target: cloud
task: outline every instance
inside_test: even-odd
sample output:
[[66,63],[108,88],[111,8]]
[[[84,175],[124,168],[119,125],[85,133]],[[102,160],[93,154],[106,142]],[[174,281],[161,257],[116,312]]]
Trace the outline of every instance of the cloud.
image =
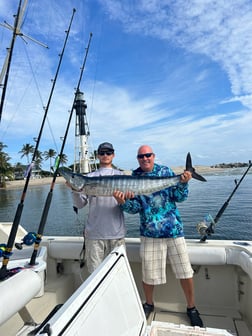
[[[132,2],[125,4],[120,1],[108,0],[103,2],[112,19],[122,22],[124,29],[128,32],[142,34],[170,41],[191,53],[196,53],[205,55],[218,64],[226,71],[231,83],[231,89],[234,95],[248,94],[252,92],[252,77],[248,78],[248,73],[252,73],[252,43],[251,39],[252,31],[252,3],[246,0],[232,1],[216,1],[207,0],[203,2],[198,0],[186,1],[181,0],[175,1],[143,1],[135,2],[133,7]],[[246,105],[246,100],[241,102]]]
[[[111,0],[83,2],[72,0],[62,7],[57,1],[45,1],[41,3],[30,2],[22,29],[26,33],[47,44],[49,50],[29,41],[27,45],[20,38],[16,39],[14,59],[0,132],[0,140],[6,143],[14,162],[20,161],[19,151],[24,143],[31,143],[39,130],[57,66],[73,8],[77,9],[72,26],[60,73],[50,107],[41,143],[41,150],[60,148],[65,131],[84,54],[90,31],[94,33],[81,86],[88,107],[87,115],[90,131],[90,151],[94,150],[101,141],[112,141],[116,149],[116,162],[120,167],[133,168],[137,163],[135,158],[137,147],[144,143],[153,146],[159,162],[172,165],[183,165],[186,153],[190,150],[197,164],[211,164],[227,161],[245,161],[252,156],[252,150],[248,143],[250,135],[252,94],[251,89],[252,25],[251,21],[252,5],[249,1],[170,1],[123,1]],[[70,164],[74,157],[75,139],[74,116],[65,147]],[[16,8],[3,7],[5,2],[0,2],[0,21],[12,16]],[[2,46],[8,46],[12,33],[1,28]],[[1,48],[0,59],[1,65],[7,51]]]

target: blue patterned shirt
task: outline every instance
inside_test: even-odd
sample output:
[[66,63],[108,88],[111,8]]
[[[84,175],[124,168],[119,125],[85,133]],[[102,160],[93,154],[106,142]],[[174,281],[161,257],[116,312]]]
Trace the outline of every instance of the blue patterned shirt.
[[[175,238],[184,236],[183,225],[180,214],[176,206],[176,202],[181,202],[188,198],[188,183],[179,183],[175,186],[173,186],[149,195],[140,195],[126,201],[121,207],[126,212],[132,214],[140,213],[140,235],[143,236],[155,238]],[[154,164],[152,172],[144,173],[140,167],[133,171],[132,175],[141,175],[145,174],[148,176],[174,176],[175,174],[170,168],[162,165]]]

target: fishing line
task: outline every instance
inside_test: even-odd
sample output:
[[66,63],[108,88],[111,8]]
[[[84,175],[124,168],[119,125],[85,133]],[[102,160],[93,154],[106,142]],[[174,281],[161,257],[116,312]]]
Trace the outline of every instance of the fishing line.
[[[205,242],[208,236],[210,236],[214,233],[215,227],[217,223],[220,219],[229,204],[230,201],[236,191],[244,178],[247,174],[249,170],[252,166],[252,163],[250,159],[249,161],[248,167],[246,170],[239,181],[235,180],[235,187],[230,195],[226,201],[222,206],[216,215],[214,219],[213,219],[211,215],[209,213],[206,217],[205,215],[204,221],[197,224],[197,230],[201,236],[200,242]],[[210,223],[209,227],[206,223]]]
[[90,34],[88,45],[86,49],[82,66],[76,90],[74,99],[70,113],[69,117],[68,122],[62,144],[61,149],[55,164],[54,173],[49,192],[45,203],[40,222],[38,230],[34,244],[34,248],[29,264],[32,266],[36,264],[36,259],[38,251],[44,230],[47,218],[51,203],[55,184],[58,173],[58,171],[63,155],[64,148],[71,122],[72,117],[75,107],[75,103],[80,93],[80,85],[85,67],[86,62],[92,37],[92,32]]
[[[31,72],[33,80],[35,84],[35,86],[37,90],[39,98],[42,108],[44,108],[45,104],[44,106],[43,100],[37,79],[36,80],[35,72],[34,72],[30,57],[29,58],[29,53],[27,52],[27,48],[25,47],[24,49],[28,62]],[[52,128],[49,121],[49,119],[48,117],[46,118],[47,122],[51,135],[53,139],[54,144],[57,150],[57,145],[55,139],[53,135]],[[26,92],[32,81],[31,79],[29,85],[27,85]],[[24,96],[25,94],[25,92],[24,91]]]
[[[33,78],[33,80],[38,93],[39,99],[42,107],[43,109],[45,105],[43,101],[43,100],[37,79],[36,78],[35,74],[30,57],[28,52],[27,51],[26,45],[24,45],[24,51],[27,58],[30,69],[31,70],[32,78],[26,88],[24,92],[23,97],[30,86]],[[58,153],[57,144],[55,138],[53,134],[52,128],[50,124],[50,122],[48,116],[46,118],[50,133],[53,140],[54,145]],[[42,62],[40,61],[39,61],[38,64]]]
[[[7,266],[11,255],[18,228],[20,221],[24,205],[25,198],[31,175],[31,169],[28,168],[28,173],[26,178],[25,183],[21,197],[20,202],[17,207],[14,219],[9,236],[7,244],[5,250],[3,254],[2,268],[0,270],[0,280],[2,280],[9,276],[9,271],[7,270]],[[33,154],[31,166],[33,164],[37,156],[38,150],[39,145],[43,130],[45,122],[48,112],[51,100],[62,61],[65,49],[68,39],[74,15],[76,10],[74,8],[73,11],[68,30],[66,32],[66,36],[62,51],[60,55],[60,59],[58,65],[55,77],[52,86],[47,105],[45,108],[44,116],[36,142],[35,148]]]
[[[40,99],[40,104],[41,102],[42,107],[44,107],[44,105],[40,89],[37,81],[35,75],[30,58],[27,52],[26,48],[25,47],[25,52],[27,57],[30,68],[32,73],[33,79],[35,83],[36,88]],[[48,117],[48,115],[46,119],[49,129],[49,130],[53,140],[55,148],[57,149],[57,146],[55,138],[53,134],[52,128],[50,124],[50,122]]]

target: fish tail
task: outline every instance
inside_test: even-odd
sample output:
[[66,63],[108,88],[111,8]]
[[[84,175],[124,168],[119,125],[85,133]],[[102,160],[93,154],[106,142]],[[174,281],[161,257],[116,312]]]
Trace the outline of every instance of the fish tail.
[[189,151],[186,158],[186,170],[191,172],[193,178],[203,182],[204,182],[208,181],[202,176],[196,172],[194,167],[192,165],[192,161],[191,156]]

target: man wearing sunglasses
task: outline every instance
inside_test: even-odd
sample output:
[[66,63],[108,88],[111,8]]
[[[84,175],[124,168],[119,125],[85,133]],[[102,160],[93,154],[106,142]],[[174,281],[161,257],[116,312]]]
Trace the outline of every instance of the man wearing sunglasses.
[[[190,171],[184,171],[180,181],[177,185],[154,193],[150,195],[140,195],[124,201],[124,203],[118,197],[118,202],[122,202],[121,208],[125,211],[132,214],[140,213],[140,236],[141,242],[140,249],[140,253],[142,260],[142,273],[143,285],[146,301],[143,305],[145,313],[147,319],[154,310],[153,295],[155,285],[166,283],[166,269],[167,255],[169,258],[172,269],[177,279],[179,279],[187,302],[187,314],[190,320],[192,326],[198,326],[203,327],[203,323],[195,306],[194,296],[193,273],[186,247],[183,230],[183,226],[179,212],[176,206],[176,202],[182,202],[188,197],[188,182],[192,177]],[[150,146],[144,145],[139,148],[137,156],[139,167],[133,171],[133,175],[164,176],[173,176],[176,174],[168,167],[159,165],[155,163],[155,154]]]
[[[89,212],[84,232],[85,246],[85,255],[87,267],[89,272],[92,273],[112,250],[119,245],[125,245],[125,237],[126,231],[123,212],[118,203],[114,197],[104,197],[88,196],[76,191],[73,191],[73,196],[74,206],[79,209],[89,204]],[[99,169],[93,172],[88,174],[88,176],[121,175],[124,172],[113,168],[112,162],[115,156],[113,145],[105,141],[104,143],[100,144],[97,151],[99,162]]]

